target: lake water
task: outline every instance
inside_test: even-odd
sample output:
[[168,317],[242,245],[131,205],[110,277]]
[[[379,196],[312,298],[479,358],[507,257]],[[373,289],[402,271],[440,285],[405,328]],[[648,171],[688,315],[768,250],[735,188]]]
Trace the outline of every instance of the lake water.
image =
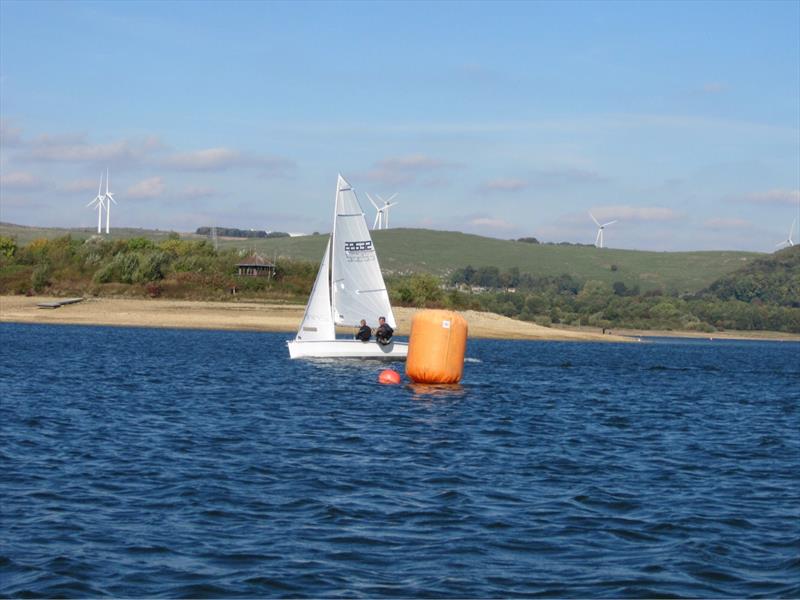
[[234,597],[511,597],[536,595],[566,597],[799,597],[800,585],[800,343],[656,340],[643,345],[469,340],[463,386],[448,389],[376,384],[380,363],[315,363],[289,360],[283,334],[0,324],[0,535],[0,596]]

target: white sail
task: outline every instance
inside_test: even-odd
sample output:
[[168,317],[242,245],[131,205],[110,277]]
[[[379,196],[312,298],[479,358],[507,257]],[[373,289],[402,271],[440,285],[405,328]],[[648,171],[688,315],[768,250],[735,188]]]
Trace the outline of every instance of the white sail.
[[378,316],[385,316],[390,327],[397,328],[373,244],[364,215],[355,193],[347,181],[339,174],[336,197],[334,225],[332,236],[331,282],[333,319],[337,325],[357,326],[361,319],[366,319],[369,325],[377,326]]
[[295,339],[307,341],[320,340],[335,340],[335,329],[331,309],[329,273],[330,240],[329,240],[309,299],[303,319]]

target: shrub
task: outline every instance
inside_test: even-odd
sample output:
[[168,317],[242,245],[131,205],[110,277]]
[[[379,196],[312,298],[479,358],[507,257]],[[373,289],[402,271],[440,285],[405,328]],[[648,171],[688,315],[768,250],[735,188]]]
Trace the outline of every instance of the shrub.
[[139,269],[140,262],[139,255],[132,253],[121,253],[114,256],[112,260],[99,269],[95,274],[93,280],[97,283],[109,283],[113,282],[130,284],[136,280],[136,276]]
[[170,257],[166,252],[160,251],[154,251],[143,256],[138,262],[138,268],[136,269],[133,281],[140,282],[148,282],[163,279],[169,266],[170,261]]
[[42,262],[34,268],[31,277],[31,285],[34,291],[40,292],[51,283],[49,280],[51,273],[50,263]]
[[140,238],[132,238],[128,240],[126,246],[128,251],[132,251],[147,250],[154,248],[155,246],[154,242],[145,238],[138,237]]
[[402,304],[420,307],[429,306],[441,303],[443,295],[438,278],[429,274],[419,274],[406,278],[398,285],[396,294]]
[[0,255],[8,258],[12,258],[16,252],[17,246],[15,240],[11,238],[0,236]]

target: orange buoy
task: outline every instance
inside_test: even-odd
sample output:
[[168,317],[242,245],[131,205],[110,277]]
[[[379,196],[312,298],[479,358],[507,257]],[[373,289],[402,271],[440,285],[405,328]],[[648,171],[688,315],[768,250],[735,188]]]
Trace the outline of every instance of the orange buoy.
[[386,369],[379,374],[378,381],[381,384],[401,384],[401,378],[399,373],[395,371],[390,369]]
[[468,329],[466,320],[456,312],[443,310],[423,310],[413,315],[406,366],[406,373],[415,383],[444,383],[449,384],[458,383],[462,377]]

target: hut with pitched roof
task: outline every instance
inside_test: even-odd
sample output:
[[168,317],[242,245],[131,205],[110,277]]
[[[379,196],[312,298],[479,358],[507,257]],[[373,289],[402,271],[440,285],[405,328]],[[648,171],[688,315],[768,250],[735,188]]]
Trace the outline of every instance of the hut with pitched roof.
[[275,264],[254,252],[253,254],[243,259],[237,266],[239,276],[262,277],[266,277],[271,278],[275,276]]

